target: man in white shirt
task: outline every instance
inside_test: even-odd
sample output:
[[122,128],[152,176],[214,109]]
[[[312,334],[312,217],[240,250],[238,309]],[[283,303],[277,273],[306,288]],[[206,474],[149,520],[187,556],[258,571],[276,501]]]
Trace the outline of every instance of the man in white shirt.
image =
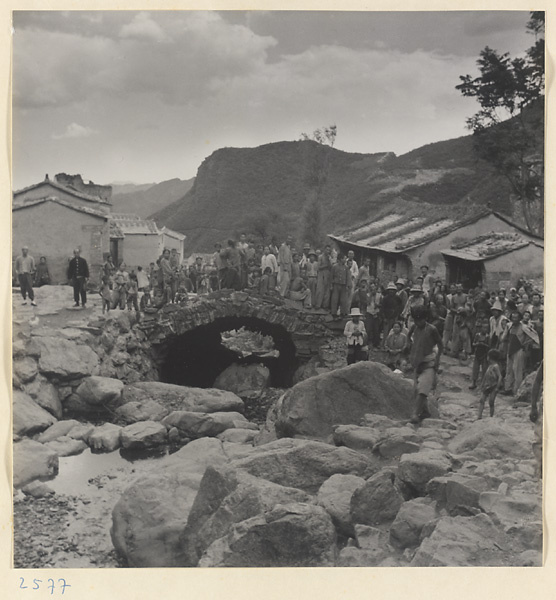
[[351,270],[352,277],[354,282],[358,281],[359,272],[359,268],[356,261],[355,262],[354,253],[352,250],[349,250],[347,254],[347,258],[348,264],[350,260],[352,261],[350,270]]
[[347,364],[349,365],[359,361],[367,360],[363,348],[367,340],[367,333],[363,321],[361,321],[361,313],[359,308],[353,308],[350,313],[351,320],[348,320],[344,329],[344,335],[347,339]]
[[28,254],[28,247],[24,246],[22,249],[22,254],[17,257],[15,263],[15,269],[20,286],[20,290],[23,298],[23,305],[27,304],[27,296],[28,294],[32,306],[36,306],[34,299],[34,293],[32,285],[33,275],[36,270],[34,258]]
[[264,273],[267,267],[271,269],[271,273],[269,276],[269,290],[275,290],[277,283],[278,263],[275,255],[270,252],[270,246],[265,246],[263,251],[263,255],[261,258],[261,272]]

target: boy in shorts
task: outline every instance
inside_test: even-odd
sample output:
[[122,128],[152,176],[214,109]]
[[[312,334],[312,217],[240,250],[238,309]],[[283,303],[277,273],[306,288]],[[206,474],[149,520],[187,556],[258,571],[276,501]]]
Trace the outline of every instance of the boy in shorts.
[[415,374],[414,378],[415,384],[416,403],[415,410],[410,422],[416,424],[431,416],[428,409],[427,400],[428,395],[436,387],[436,375],[439,367],[440,357],[444,349],[441,337],[437,329],[426,320],[429,314],[427,306],[420,305],[412,308],[411,315],[414,322],[408,334],[408,344],[410,344],[410,362],[414,369]]
[[488,366],[481,385],[482,395],[479,404],[478,419],[481,419],[485,404],[487,400],[490,408],[490,416],[494,417],[494,405],[496,396],[500,385],[502,381],[502,375],[499,362],[500,363],[502,359],[502,355],[497,349],[490,349],[487,354]]

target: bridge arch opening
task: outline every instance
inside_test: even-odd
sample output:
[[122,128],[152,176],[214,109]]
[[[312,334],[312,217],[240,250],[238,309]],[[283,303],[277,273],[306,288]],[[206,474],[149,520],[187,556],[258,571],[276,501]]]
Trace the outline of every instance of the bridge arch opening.
[[[296,347],[288,331],[282,326],[252,317],[243,317],[230,316],[218,318],[207,324],[201,325],[182,334],[168,339],[160,345],[158,351],[159,375],[161,381],[185,386],[206,388],[212,387],[217,376],[232,364],[243,364],[258,363],[266,365],[270,372],[270,386],[275,387],[290,387],[293,383],[294,374],[300,363],[296,353]],[[249,331],[272,337],[275,349],[280,353],[278,357],[263,357],[255,355],[244,357],[223,345],[221,333],[232,330],[238,330],[243,327]]]

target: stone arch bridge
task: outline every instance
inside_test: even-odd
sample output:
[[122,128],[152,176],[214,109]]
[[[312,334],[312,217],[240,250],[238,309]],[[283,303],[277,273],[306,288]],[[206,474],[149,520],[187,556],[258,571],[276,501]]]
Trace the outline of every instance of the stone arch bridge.
[[276,296],[263,296],[245,291],[223,290],[196,298],[184,306],[166,305],[156,313],[148,314],[136,327],[143,331],[153,350],[161,379],[169,382],[208,388],[217,374],[234,362],[238,362],[238,355],[222,347],[220,334],[224,331],[243,327],[272,337],[280,358],[276,360],[269,359],[243,358],[240,362],[258,361],[268,365],[271,371],[271,380],[277,388],[291,385],[293,374],[298,367],[320,353],[319,349],[336,335],[340,326],[343,332],[343,321],[335,321],[328,312],[316,310],[303,310],[300,303]]
[[329,312],[314,310],[303,310],[300,303],[276,296],[263,296],[245,291],[221,290],[198,298],[184,306],[171,304],[165,306],[156,313],[147,316],[137,325],[146,335],[151,344],[158,344],[166,341],[170,338],[180,336],[198,327],[210,324],[217,320],[233,317],[245,319],[253,319],[283,328],[290,336],[295,346],[297,355],[307,359],[316,354],[319,347],[337,333],[339,327]]

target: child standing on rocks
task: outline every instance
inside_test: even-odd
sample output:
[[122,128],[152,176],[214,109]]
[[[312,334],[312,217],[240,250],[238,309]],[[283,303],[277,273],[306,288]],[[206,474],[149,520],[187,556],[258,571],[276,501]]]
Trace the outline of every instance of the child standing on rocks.
[[112,292],[110,288],[110,280],[109,276],[105,275],[102,277],[102,281],[99,292],[102,299],[102,314],[110,311],[112,300]]
[[479,326],[473,342],[474,355],[474,359],[472,371],[472,383],[469,387],[471,390],[476,388],[479,377],[479,372],[483,378],[488,367],[488,360],[487,356],[490,345],[489,335],[490,331],[490,325],[488,321],[482,321],[478,323]]
[[481,387],[482,393],[479,405],[478,419],[481,419],[485,404],[487,400],[490,408],[490,416],[494,417],[494,406],[497,393],[502,380],[502,375],[499,362],[500,363],[502,359],[501,353],[496,349],[492,349],[488,351],[487,357],[489,365],[484,376]]

